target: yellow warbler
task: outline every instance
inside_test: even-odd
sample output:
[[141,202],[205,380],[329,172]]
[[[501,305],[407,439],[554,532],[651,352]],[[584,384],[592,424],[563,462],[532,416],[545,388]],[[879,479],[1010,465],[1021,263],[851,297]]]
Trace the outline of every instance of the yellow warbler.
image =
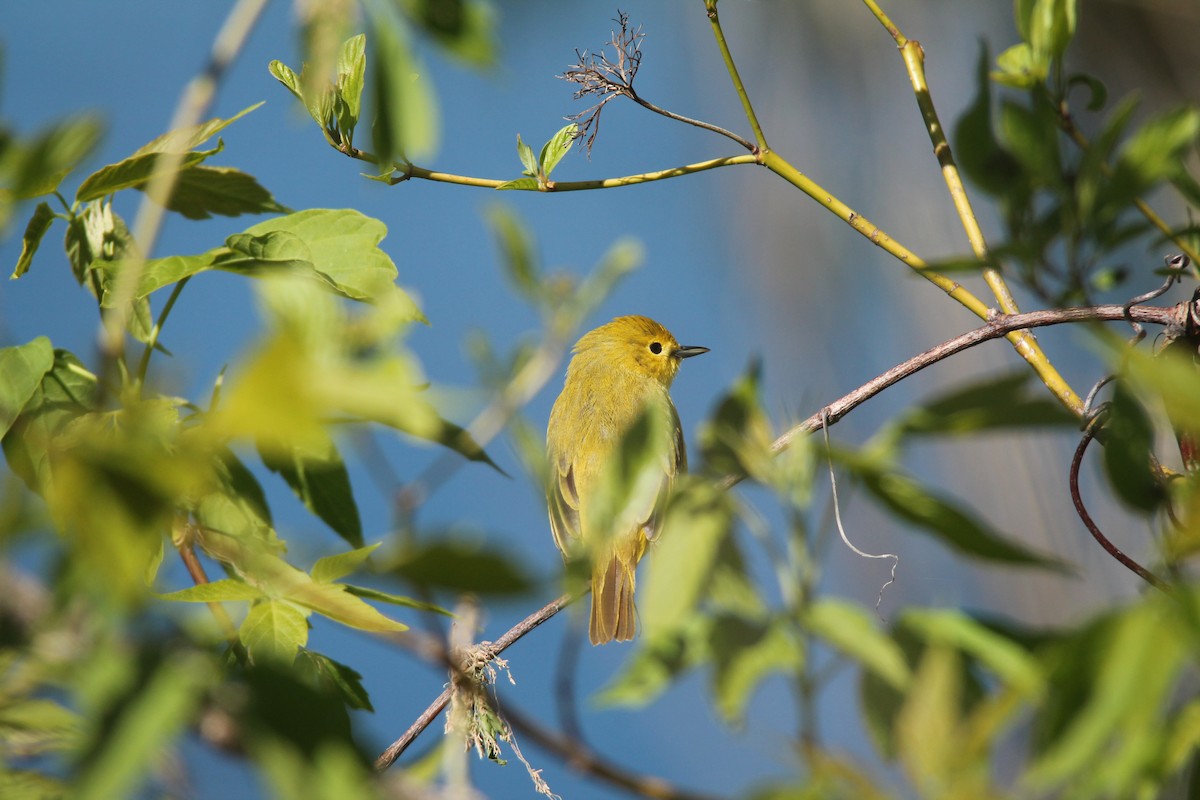
[[[548,457],[551,471],[547,491],[550,520],[555,543],[566,558],[578,554],[581,547],[592,559],[592,604],[589,631],[592,644],[631,640],[637,630],[634,602],[635,570],[649,540],[659,533],[664,502],[676,473],[686,470],[686,454],[680,420],[668,392],[683,359],[709,352],[707,347],[680,346],[670,332],[656,322],[643,316],[622,316],[584,335],[575,346],[562,391],[551,412],[547,434]],[[620,475],[622,469],[636,466],[619,463],[624,436],[635,427],[651,440],[639,443],[654,449],[640,475]],[[614,485],[624,480],[628,490],[614,509]]]

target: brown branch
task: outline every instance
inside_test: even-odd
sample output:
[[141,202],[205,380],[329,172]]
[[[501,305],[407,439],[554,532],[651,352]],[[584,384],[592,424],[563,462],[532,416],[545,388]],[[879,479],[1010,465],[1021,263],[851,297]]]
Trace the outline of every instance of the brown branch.
[[1099,414],[1090,420],[1072,458],[1069,475],[1069,487],[1072,500],[1079,517],[1093,537],[1111,556],[1128,569],[1159,590],[1169,595],[1174,595],[1172,588],[1111,542],[1093,521],[1082,500],[1078,481],[1080,468],[1084,454],[1090,442],[1094,440],[1103,424],[1104,414]]
[[577,739],[562,732],[551,730],[507,707],[501,716],[525,738],[532,741],[543,749],[563,760],[567,765],[584,774],[602,780],[640,796],[660,800],[715,800],[715,796],[698,793],[679,788],[661,778],[632,772],[616,766]]
[[[579,595],[564,594],[528,616],[511,628],[494,642],[482,642],[480,646],[489,662],[510,646],[575,600]],[[435,699],[402,736],[385,749],[375,761],[375,768],[380,771],[389,768],[407,748],[437,717],[448,704],[451,690],[447,688]]]
[[[1171,307],[1157,307],[1109,305],[1036,311],[1013,315],[997,314],[985,325],[942,343],[898,365],[835,401],[791,428],[774,441],[771,450],[776,453],[788,447],[797,437],[821,430],[823,416],[829,424],[834,424],[855,408],[894,384],[933,364],[984,342],[1003,337],[1017,330],[1086,321],[1130,321],[1169,326],[1182,324],[1188,303]],[[739,482],[743,476],[727,476],[721,485],[728,486]]]

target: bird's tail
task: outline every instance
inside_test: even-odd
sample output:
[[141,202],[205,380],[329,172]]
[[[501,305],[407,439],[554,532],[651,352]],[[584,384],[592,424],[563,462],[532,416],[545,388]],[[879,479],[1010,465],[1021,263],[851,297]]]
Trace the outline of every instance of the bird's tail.
[[645,548],[646,538],[639,533],[629,547],[618,547],[604,558],[599,559],[593,567],[592,580],[592,604],[589,631],[591,643],[595,645],[616,641],[628,641],[634,638],[637,626],[635,599],[636,566]]

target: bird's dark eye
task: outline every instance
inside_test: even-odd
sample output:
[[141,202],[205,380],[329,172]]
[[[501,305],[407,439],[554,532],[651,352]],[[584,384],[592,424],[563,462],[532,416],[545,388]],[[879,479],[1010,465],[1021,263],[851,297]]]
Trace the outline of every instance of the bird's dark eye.
[[660,342],[654,341],[649,346],[650,351],[655,354],[661,354],[663,347]]

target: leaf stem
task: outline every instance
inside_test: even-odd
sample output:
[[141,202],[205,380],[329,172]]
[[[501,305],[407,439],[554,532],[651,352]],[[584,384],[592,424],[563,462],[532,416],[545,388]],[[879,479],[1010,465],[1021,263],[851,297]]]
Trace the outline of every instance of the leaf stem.
[[139,363],[137,374],[139,384],[144,386],[151,356],[157,345],[159,336],[167,318],[183,289],[190,280],[192,276],[186,276],[174,284],[171,292],[161,311],[149,336]]
[[720,23],[717,7],[717,0],[704,0],[707,15],[711,24],[712,30],[726,67],[741,102],[748,121],[754,133],[758,151],[768,151],[768,145],[747,92],[738,72]]

